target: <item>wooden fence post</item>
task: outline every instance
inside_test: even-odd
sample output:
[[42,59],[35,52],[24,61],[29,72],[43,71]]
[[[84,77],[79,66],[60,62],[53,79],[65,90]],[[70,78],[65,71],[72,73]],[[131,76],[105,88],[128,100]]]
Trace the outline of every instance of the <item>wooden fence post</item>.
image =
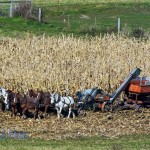
[[39,22],[41,22],[42,15],[42,11],[41,8],[39,8],[38,19]]
[[10,2],[10,16],[12,19],[13,9],[13,4],[12,0]]
[[31,6],[30,11],[30,15],[32,12],[33,2],[34,1],[30,0],[30,4]]
[[120,33],[120,18],[118,18],[118,33]]
[[68,28],[70,28],[70,16],[68,14]]

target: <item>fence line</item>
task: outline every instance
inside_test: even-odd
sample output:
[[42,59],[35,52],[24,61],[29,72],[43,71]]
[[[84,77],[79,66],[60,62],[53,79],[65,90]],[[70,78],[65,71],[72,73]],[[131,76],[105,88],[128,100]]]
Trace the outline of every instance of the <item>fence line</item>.
[[19,2],[20,3],[30,2],[32,5],[32,0],[22,0],[24,1],[20,0],[14,0],[16,1],[12,0],[8,0],[10,1],[0,1],[0,16],[8,16],[12,17],[13,16],[13,12],[16,8],[18,4],[19,6]]
[[25,2],[31,2],[32,0],[19,1],[16,1],[11,0],[9,1],[0,1],[0,3],[9,3],[10,5],[11,1],[14,3]]

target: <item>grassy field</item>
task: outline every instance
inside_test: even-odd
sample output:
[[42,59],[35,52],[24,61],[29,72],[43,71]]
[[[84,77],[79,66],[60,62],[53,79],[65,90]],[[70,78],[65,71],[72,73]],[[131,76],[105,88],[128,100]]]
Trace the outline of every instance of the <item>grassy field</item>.
[[131,136],[125,136],[113,139],[108,138],[104,137],[83,138],[75,139],[69,139],[61,141],[59,140],[50,140],[50,141],[35,139],[31,139],[20,141],[22,140],[9,140],[11,139],[0,140],[0,149],[3,150],[26,150],[30,149],[39,150],[52,150],[50,149],[57,150],[59,149],[64,150],[89,150],[93,149],[98,150],[149,150],[150,148],[150,135],[133,135]]
[[21,18],[14,18],[0,17],[0,35],[5,36],[12,36],[25,35],[26,32],[38,35],[45,34],[49,36],[53,35],[57,35],[61,33],[66,34],[73,34],[76,36],[80,36],[91,35],[93,36],[102,34],[107,33],[117,32],[117,18],[121,18],[121,32],[128,34],[133,35],[133,31],[139,29],[140,27],[142,31],[148,32],[150,28],[150,4],[148,0],[140,1],[134,1],[130,0],[126,1],[116,1],[118,0],[112,1],[95,1],[91,2],[90,0],[85,2],[84,0],[76,1],[69,1],[59,1],[59,4],[57,3],[58,1],[44,1],[41,5],[41,1],[33,1],[35,7],[37,8],[41,7],[43,12],[42,23],[38,23],[35,19],[37,19],[37,14],[33,16],[34,20],[28,20]]

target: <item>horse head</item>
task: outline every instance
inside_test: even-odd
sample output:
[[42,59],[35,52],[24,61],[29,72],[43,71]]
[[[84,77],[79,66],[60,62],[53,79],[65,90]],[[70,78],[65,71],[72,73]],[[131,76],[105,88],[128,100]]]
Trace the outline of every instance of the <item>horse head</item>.
[[36,98],[37,96],[37,92],[32,89],[30,89],[29,91],[28,89],[27,95],[30,97],[32,97]]
[[16,103],[20,102],[20,104],[23,100],[25,95],[23,94],[25,93],[17,92],[13,94],[14,98],[14,102]]
[[12,104],[17,103],[18,102],[18,98],[17,93],[14,92],[10,90],[6,91],[8,92],[8,102]]
[[3,101],[4,100],[8,97],[8,93],[6,89],[2,88],[0,88],[0,97]]
[[3,103],[5,99],[4,96],[2,88],[0,88],[0,103]]
[[8,110],[9,108],[8,94],[7,90],[3,88],[0,88],[0,102],[1,102],[5,105],[5,109]]
[[58,103],[59,99],[59,94],[54,92],[55,93],[51,94],[50,99],[51,97],[51,104],[53,104]]
[[48,92],[44,92],[42,97],[43,101],[43,104],[46,105],[50,105],[51,103],[50,93]]

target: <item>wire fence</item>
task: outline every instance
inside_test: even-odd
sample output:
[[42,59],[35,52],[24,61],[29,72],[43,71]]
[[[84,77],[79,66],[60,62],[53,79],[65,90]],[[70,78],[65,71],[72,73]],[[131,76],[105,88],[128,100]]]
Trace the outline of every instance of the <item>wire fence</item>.
[[10,7],[10,1],[0,1],[0,16],[8,16],[10,12],[9,13]]
[[0,0],[0,16],[12,16],[13,12],[15,11],[18,6],[19,8],[20,3],[24,3],[29,2],[27,3],[32,3],[32,0]]
[[[12,17],[14,12],[19,8],[22,15],[20,15],[20,16],[31,19],[50,24],[51,27],[55,27],[62,32],[66,32],[70,31],[71,33],[74,32],[78,32],[83,34],[88,33],[91,35],[108,32],[106,33],[117,32],[130,32],[130,30],[140,28],[137,33],[138,35],[140,30],[140,36],[143,32],[142,33],[143,28],[150,31],[150,19],[149,15],[150,13],[147,7],[144,10],[146,12],[143,21],[140,20],[143,18],[137,18],[137,14],[133,13],[133,15],[129,14],[123,15],[125,16],[120,16],[120,13],[108,14],[96,12],[94,13],[82,13],[69,14],[71,7],[68,11],[68,6],[64,8],[61,4],[62,10],[60,15],[59,11],[60,7],[59,5],[57,6],[51,7],[48,5],[48,1],[48,0],[42,1],[41,0],[41,4],[47,4],[46,6],[41,6],[40,8],[40,1],[36,0],[0,0],[0,16],[8,16]],[[31,11],[25,7],[20,7],[20,3],[30,2],[32,9]],[[57,0],[51,0],[53,1],[49,1],[50,2],[55,2],[55,4]],[[52,8],[52,13],[49,13]],[[143,10],[139,11],[143,12]],[[58,1],[61,2],[63,1]],[[39,5],[34,5],[37,4]],[[135,17],[132,16],[134,15]]]

